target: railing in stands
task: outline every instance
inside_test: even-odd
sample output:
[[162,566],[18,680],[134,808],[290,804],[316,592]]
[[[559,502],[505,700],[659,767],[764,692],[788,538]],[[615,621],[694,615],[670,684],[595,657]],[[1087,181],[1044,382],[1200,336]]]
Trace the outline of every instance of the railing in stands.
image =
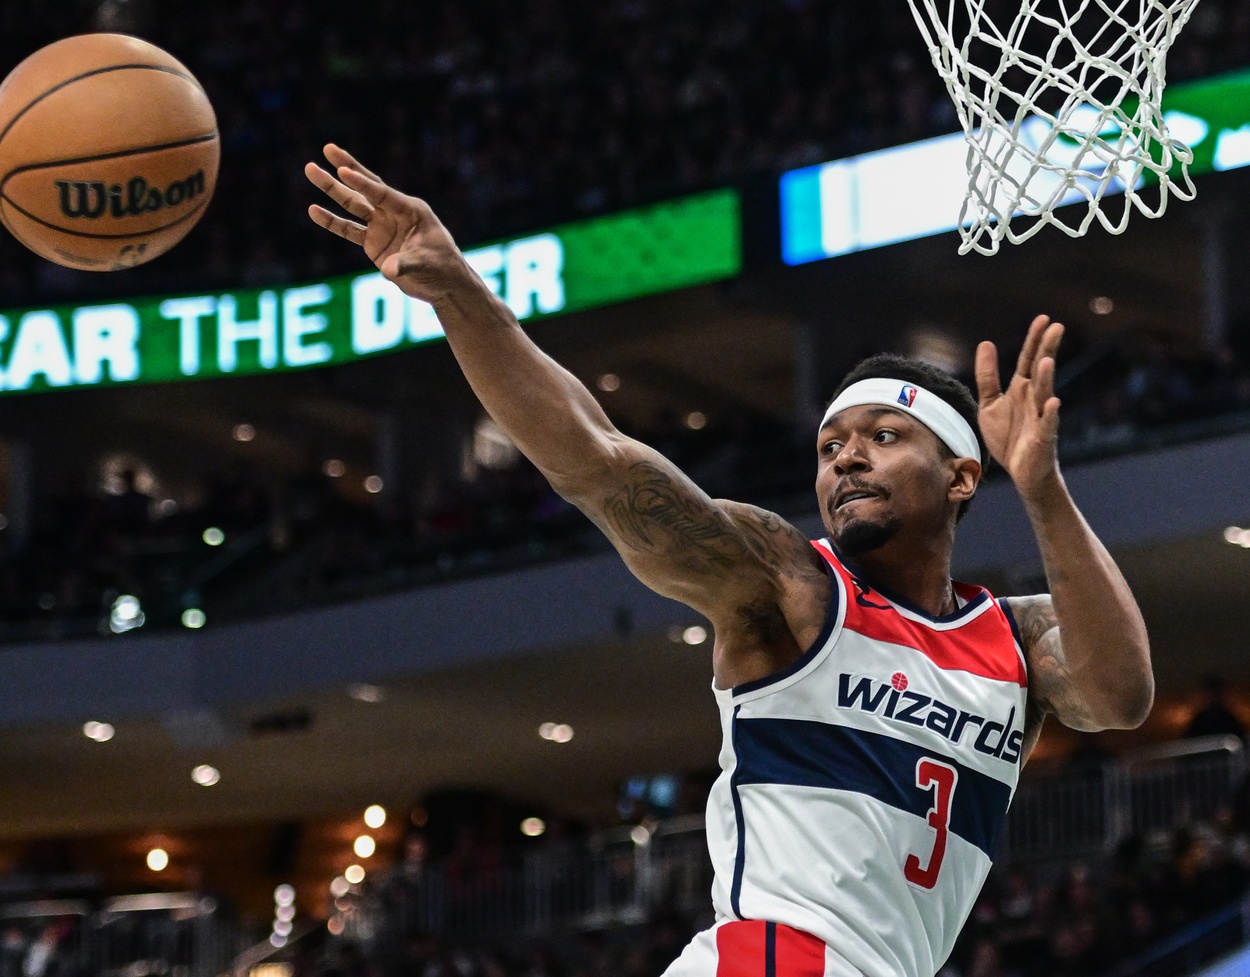
[[0,906],[0,924],[13,939],[7,939],[2,952],[24,974],[89,974],[93,977],[134,977],[138,975],[167,975],[171,977],[218,977],[235,951],[232,934],[221,923],[214,899],[191,893],[159,893],[111,898],[96,908],[84,900],[47,900]]
[[[665,820],[652,830],[623,828],[599,835],[588,849],[551,849],[473,875],[445,868],[422,871],[417,879],[404,879],[399,873],[367,892],[358,910],[345,919],[349,935],[368,941],[420,932],[475,938],[548,933],[642,923],[659,907],[694,913],[709,909],[712,878],[701,815]],[[1059,860],[1108,853],[1126,836],[1172,830],[1195,821],[1213,819],[1222,807],[1230,807],[1245,774],[1244,748],[1236,737],[1215,737],[1186,741],[1138,753],[1088,771],[1038,778],[1021,786],[1009,815],[999,860]]]
[[998,858],[1034,860],[1089,856],[1110,851],[1121,839],[1133,834],[1147,836],[1195,821],[1211,820],[1221,808],[1230,808],[1246,771],[1244,744],[1235,736],[1215,736],[1186,740],[1132,753],[1116,763],[1108,763],[1040,778],[1022,785],[1013,801]]

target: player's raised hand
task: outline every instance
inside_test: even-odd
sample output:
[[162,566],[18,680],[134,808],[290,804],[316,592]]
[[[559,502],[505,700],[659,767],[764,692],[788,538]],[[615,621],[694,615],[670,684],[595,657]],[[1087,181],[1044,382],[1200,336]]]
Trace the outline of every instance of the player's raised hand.
[[459,284],[476,280],[451,236],[425,201],[396,191],[339,146],[328,144],[324,149],[325,157],[334,169],[334,175],[313,162],[305,166],[306,177],[355,220],[342,217],[318,205],[309,206],[309,216],[319,226],[362,247],[369,259],[408,295],[436,304]]
[[992,456],[1009,474],[1023,495],[1042,488],[1058,471],[1056,450],[1058,434],[1060,400],[1054,394],[1055,357],[1065,328],[1043,315],[1033,320],[1020,353],[1015,372],[1005,391],[1001,388],[996,348],[992,342],[981,342],[977,348],[975,372],[979,399],[979,422],[982,434]]

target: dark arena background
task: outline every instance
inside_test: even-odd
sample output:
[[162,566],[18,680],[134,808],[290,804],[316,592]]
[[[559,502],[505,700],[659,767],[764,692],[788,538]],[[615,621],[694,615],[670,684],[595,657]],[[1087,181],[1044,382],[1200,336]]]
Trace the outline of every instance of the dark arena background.
[[[334,140],[401,189],[425,196],[537,342],[592,389],[615,424],[673,457],[709,494],[765,505],[816,537],[813,434],[838,378],[863,355],[884,350],[916,355],[967,380],[978,339],[1016,350],[1032,316],[1046,312],[1069,327],[1058,369],[1062,462],[1074,496],[1127,575],[1149,624],[1158,688],[1154,712],[1138,731],[1083,735],[1049,724],[1021,782],[990,878],[943,973],[947,977],[1177,977],[1250,974],[1250,803],[1243,738],[1250,710],[1250,168],[1250,1],[1203,0],[1168,59],[1168,89],[1194,148],[1198,197],[1117,236],[1044,234],[992,257],[956,256],[959,186],[938,161],[964,157],[957,118],[903,0],[380,0],[353,6],[314,0],[219,0],[201,4],[63,0],[0,7],[0,74],[49,41],[88,30],[131,32],[169,50],[201,79],[218,113],[223,155],[217,194],[199,226],[172,253],[135,270],[99,275],[52,266],[0,236],[0,977],[217,977],[656,977],[712,915],[702,816],[719,744],[707,621],[637,584],[591,523],[553,493],[476,403],[427,309],[391,293],[356,249],[311,225],[303,165]],[[991,474],[961,528],[955,573],[1006,596],[1046,590],[1039,555],[1014,489]]]

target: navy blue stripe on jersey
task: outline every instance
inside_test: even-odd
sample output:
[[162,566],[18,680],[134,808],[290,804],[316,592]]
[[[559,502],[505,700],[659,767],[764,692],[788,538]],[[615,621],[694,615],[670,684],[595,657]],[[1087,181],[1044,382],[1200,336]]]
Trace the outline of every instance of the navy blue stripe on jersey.
[[958,771],[958,781],[952,796],[950,830],[992,857],[1011,797],[1009,785],[959,763],[949,756],[889,736],[816,721],[772,718],[735,718],[733,722],[737,767],[734,772],[736,809],[739,813],[739,863],[735,868],[735,893],[739,887],[742,861],[741,808],[737,789],[746,784],[789,785],[858,792],[918,817],[927,817],[934,803],[933,789],[916,786],[917,762],[926,756],[947,763]]
[[765,940],[765,962],[764,977],[777,977],[776,966],[776,946],[777,924],[769,921],[766,925]]
[[732,691],[735,696],[759,690],[781,681],[799,672],[811,662],[827,643],[838,620],[840,607],[840,588],[837,576],[820,551],[813,548],[830,581],[831,592],[829,606],[821,633],[803,654],[793,663],[780,671],[756,680],[749,681],[733,687]]
[[[740,900],[745,864],[745,822],[743,808],[739,791],[739,766],[730,776],[730,788],[736,823],[737,839],[737,848],[730,897],[732,910],[739,920],[744,919],[740,906]],[[741,706],[736,706],[733,713],[731,731],[732,739],[736,750],[738,739],[739,717]]]
[[1012,633],[1017,644],[1022,652],[1026,649],[1014,614],[1006,598],[999,598],[996,602],[1002,611],[1008,622]]

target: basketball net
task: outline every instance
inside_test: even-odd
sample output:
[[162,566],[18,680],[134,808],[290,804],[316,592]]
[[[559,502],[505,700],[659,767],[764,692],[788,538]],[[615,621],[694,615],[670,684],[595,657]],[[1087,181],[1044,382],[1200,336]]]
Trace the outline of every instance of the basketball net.
[[[955,104],[968,147],[968,189],[960,215],[961,255],[971,250],[993,255],[1003,239],[1020,244],[1051,223],[1073,238],[1085,234],[1095,217],[1110,234],[1123,233],[1134,206],[1149,218],[1163,215],[1170,194],[1187,201],[1196,194],[1187,169],[1193,158],[1190,148],[1170,135],[1161,111],[1167,52],[1194,9],[1198,0],[1019,0],[1019,9],[1007,25],[1009,0],[908,0],[932,57]],[[1116,218],[1103,210],[1103,197],[1123,191],[1123,210]],[[1142,198],[1139,191],[1155,181],[1160,186],[1156,205]],[[1018,231],[1020,217],[1037,218]]]

